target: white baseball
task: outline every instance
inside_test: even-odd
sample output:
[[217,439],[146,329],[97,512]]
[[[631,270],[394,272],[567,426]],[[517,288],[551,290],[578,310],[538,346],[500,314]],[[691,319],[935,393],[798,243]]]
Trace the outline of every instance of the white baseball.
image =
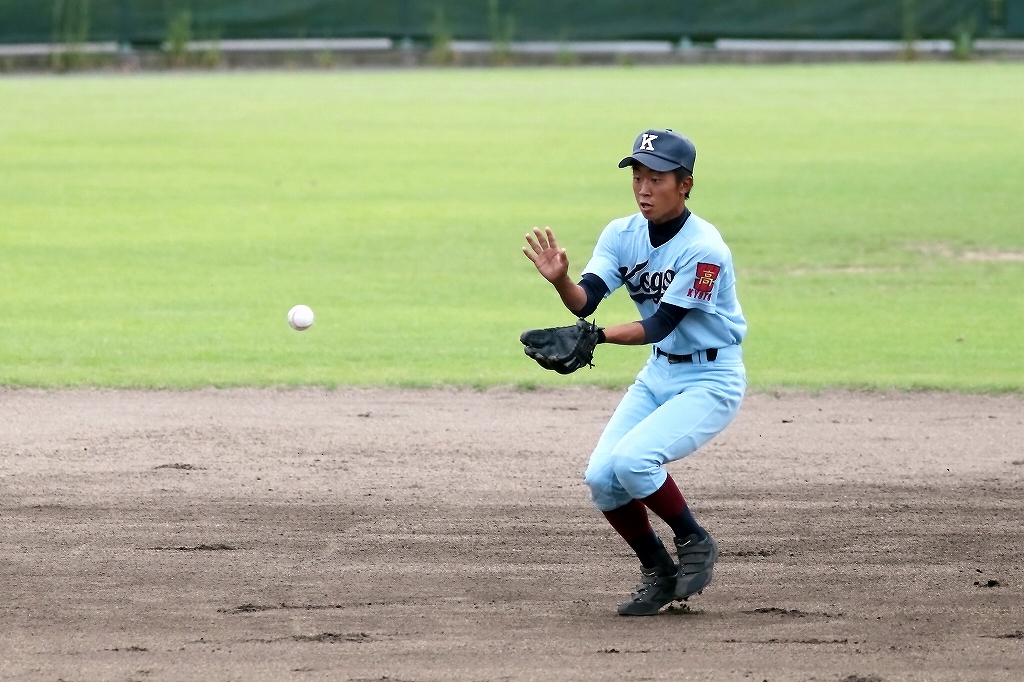
[[310,327],[314,322],[314,313],[307,305],[296,305],[289,310],[287,318],[289,324],[294,330],[302,331]]

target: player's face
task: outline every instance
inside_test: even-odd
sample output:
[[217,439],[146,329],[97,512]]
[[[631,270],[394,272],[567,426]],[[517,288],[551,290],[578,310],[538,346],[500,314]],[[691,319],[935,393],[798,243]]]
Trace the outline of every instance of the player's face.
[[635,164],[633,170],[633,190],[637,204],[643,216],[654,223],[661,223],[676,217],[682,213],[685,207],[685,194],[693,180],[688,178],[682,182],[678,182],[673,172],[658,172],[640,164]]

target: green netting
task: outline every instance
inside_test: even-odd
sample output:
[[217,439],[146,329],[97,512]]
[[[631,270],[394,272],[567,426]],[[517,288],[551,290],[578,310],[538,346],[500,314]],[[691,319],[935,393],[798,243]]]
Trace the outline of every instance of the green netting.
[[[711,39],[719,37],[758,38],[899,39],[907,30],[921,38],[950,37],[962,26],[969,26],[977,34],[1024,35],[1024,0],[501,0],[498,14],[504,27],[512,17],[516,40],[546,40]],[[185,10],[190,11],[192,35],[197,38],[388,37],[427,40],[436,29],[438,11],[443,11],[445,27],[455,39],[490,39],[495,16],[488,0],[186,0],[0,0],[0,42],[42,42],[68,35],[85,34],[89,40],[154,43],[166,40],[171,19]]]
[[996,7],[1002,9],[1004,13],[1004,17],[996,17],[996,19],[1003,19],[1003,21],[996,21],[1004,26],[1007,34],[1013,36],[1024,37],[1024,0],[1004,0],[1006,2],[996,3]]

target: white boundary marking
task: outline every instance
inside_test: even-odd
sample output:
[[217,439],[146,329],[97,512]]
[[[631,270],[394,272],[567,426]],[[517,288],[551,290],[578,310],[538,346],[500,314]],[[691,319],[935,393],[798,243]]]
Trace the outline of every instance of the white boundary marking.
[[[571,42],[537,41],[533,42],[521,41],[511,43],[508,47],[511,52],[527,54],[556,54],[565,52],[577,54],[668,54],[674,52],[675,44],[667,41],[581,41]],[[492,41],[452,41],[451,48],[454,52],[469,53],[490,53],[496,48]]]
[[[401,49],[401,45],[388,38],[341,38],[337,39],[283,39],[192,41],[186,44],[187,51],[257,52],[304,51],[385,51]],[[811,53],[894,54],[905,50],[903,41],[863,40],[771,40],[717,39],[712,46],[714,50],[724,52],[807,54]],[[666,41],[518,41],[507,46],[511,52],[519,54],[669,54],[710,48]],[[114,42],[88,42],[75,45],[55,43],[0,44],[0,57],[21,56],[43,56],[74,51],[85,54],[112,54],[132,51]],[[972,47],[975,52],[1024,52],[1024,39],[976,39]],[[951,53],[955,47],[952,40],[920,40],[913,43],[913,50],[924,53]],[[451,41],[451,50],[461,53],[491,53],[496,45],[489,41]],[[165,42],[161,47],[166,51],[170,48]]]
[[[194,41],[187,43],[186,50],[194,51],[219,50],[223,52],[236,52],[315,51],[329,50],[344,51],[386,51],[394,48],[394,41],[388,38],[347,38],[343,39],[281,39]],[[168,50],[168,44],[164,42],[163,49]]]
[[[862,40],[755,40],[719,39],[714,42],[715,49],[720,51],[741,52],[810,53],[892,53],[902,51],[906,44],[902,41]],[[919,40],[913,42],[913,50],[920,52],[946,53],[953,51],[953,42],[949,40]]]
[[54,44],[48,43],[11,44],[4,45],[0,44],[0,56],[31,56],[59,54],[75,51],[85,54],[109,54],[118,52],[118,44],[114,42],[106,42],[102,43],[82,43],[75,45],[59,43]]

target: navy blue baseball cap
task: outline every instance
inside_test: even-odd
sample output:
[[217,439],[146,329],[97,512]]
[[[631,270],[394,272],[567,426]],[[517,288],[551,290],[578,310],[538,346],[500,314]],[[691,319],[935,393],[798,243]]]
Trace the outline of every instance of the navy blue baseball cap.
[[618,168],[624,168],[638,162],[655,171],[662,172],[671,171],[681,167],[692,173],[695,162],[696,152],[695,148],[691,141],[670,129],[662,130],[652,130],[641,133],[634,142],[632,154],[621,160]]

